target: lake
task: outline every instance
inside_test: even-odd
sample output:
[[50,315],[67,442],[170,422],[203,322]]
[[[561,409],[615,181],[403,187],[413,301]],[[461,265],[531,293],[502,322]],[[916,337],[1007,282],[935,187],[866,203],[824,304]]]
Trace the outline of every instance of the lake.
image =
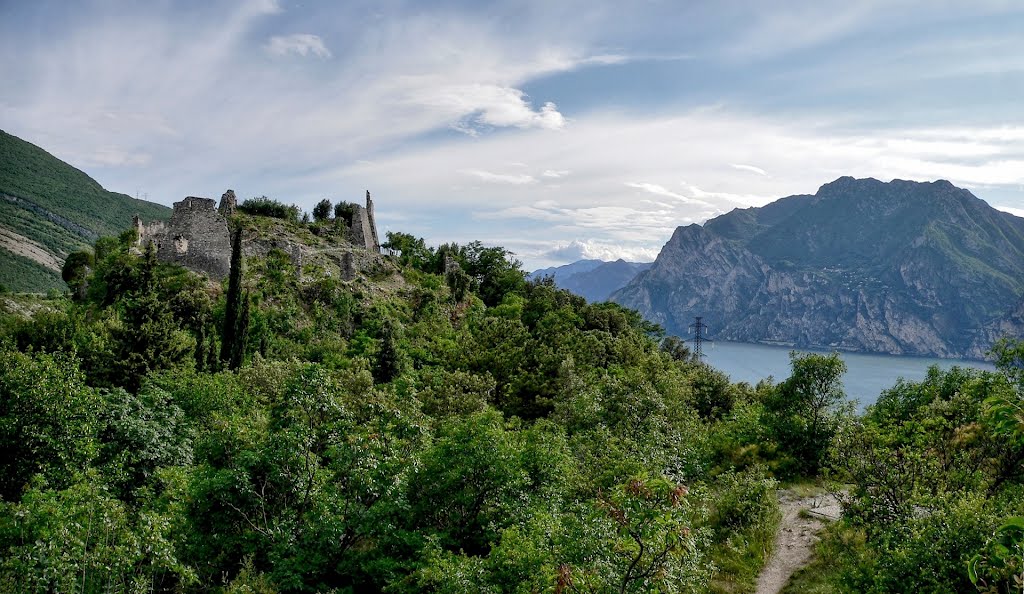
[[[882,391],[893,386],[899,378],[911,381],[918,381],[924,378],[929,367],[935,364],[945,371],[954,366],[968,367],[986,370],[995,370],[994,365],[984,362],[904,356],[851,353],[839,353],[849,369],[843,378],[845,392],[850,399],[858,401],[860,409],[875,402]],[[703,344],[705,362],[729,375],[733,382],[744,381],[753,384],[771,375],[777,383],[787,378],[790,372],[789,353],[791,349],[787,347],[720,341]],[[830,352],[816,349],[796,349],[802,352]]]

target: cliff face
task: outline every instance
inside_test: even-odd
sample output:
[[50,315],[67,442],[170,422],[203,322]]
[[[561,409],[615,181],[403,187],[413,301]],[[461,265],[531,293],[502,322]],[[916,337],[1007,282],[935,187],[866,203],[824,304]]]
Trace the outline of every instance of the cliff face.
[[636,309],[671,332],[682,333],[699,314],[719,339],[902,354],[980,358],[999,335],[1024,335],[1024,220],[993,209],[970,193],[943,181],[931,183],[842,178],[822,187],[815,195],[791,196],[761,208],[736,210],[704,224],[678,228],[652,267],[612,296],[612,300]]

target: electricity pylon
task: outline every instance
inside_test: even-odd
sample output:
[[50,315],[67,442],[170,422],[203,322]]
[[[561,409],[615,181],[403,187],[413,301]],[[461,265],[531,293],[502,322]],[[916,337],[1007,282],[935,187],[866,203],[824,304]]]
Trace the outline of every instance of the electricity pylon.
[[699,316],[695,318],[695,323],[689,325],[693,333],[693,338],[689,341],[693,343],[693,351],[695,359],[699,360],[703,357],[702,348],[702,343],[705,341],[712,341],[704,335],[708,328],[706,325],[702,323],[702,317]]

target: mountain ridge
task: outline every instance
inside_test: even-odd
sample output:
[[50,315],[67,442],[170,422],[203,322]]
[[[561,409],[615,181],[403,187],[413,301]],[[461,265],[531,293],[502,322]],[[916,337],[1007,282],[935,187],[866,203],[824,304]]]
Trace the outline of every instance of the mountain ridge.
[[719,339],[924,356],[982,358],[998,333],[1024,333],[1013,312],[1024,295],[1024,219],[996,210],[970,192],[943,180],[931,182],[861,180],[843,177],[822,186],[816,194],[788,196],[761,208],[736,209],[700,225],[678,226],[651,268],[612,295],[612,300],[636,309],[671,332],[682,332],[697,314],[718,329]]
[[15,291],[45,291],[51,289],[65,290],[59,267],[54,269],[54,262],[62,263],[70,252],[88,248],[99,235],[115,235],[130,227],[133,215],[138,214],[147,220],[166,220],[172,211],[165,206],[105,190],[98,182],[82,171],[60,160],[38,146],[0,130],[0,224],[3,228],[3,239],[0,243],[0,284]]
[[613,292],[624,286],[639,273],[650,267],[654,263],[629,262],[621,258],[613,261],[591,260],[581,260],[561,266],[537,270],[529,274],[528,278],[537,279],[551,275],[557,286],[583,297],[590,303],[606,301]]

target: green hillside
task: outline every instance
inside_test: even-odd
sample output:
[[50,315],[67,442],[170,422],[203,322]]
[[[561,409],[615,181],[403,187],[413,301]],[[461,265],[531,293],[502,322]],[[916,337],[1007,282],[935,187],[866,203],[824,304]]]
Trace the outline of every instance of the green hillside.
[[[107,191],[88,175],[51,155],[41,148],[0,130],[0,225],[9,232],[35,243],[60,261],[71,251],[88,247],[97,236],[118,234],[129,226],[133,215],[137,213],[147,220],[168,219],[171,209],[155,203],[134,199],[126,195]],[[9,237],[5,242],[0,242],[0,277],[8,288],[15,291],[43,291],[63,284],[57,272],[40,266],[24,254],[17,253],[11,242],[29,244]],[[32,270],[34,274],[23,274],[23,270]]]
[[243,258],[241,240],[226,290],[123,239],[105,241],[80,293],[55,299],[0,296],[0,495],[0,592],[279,594],[382,592],[399,594],[484,593],[751,594],[762,577],[819,539],[810,565],[786,591],[790,594],[957,593],[1019,591],[1024,495],[1024,340],[996,346],[997,372],[933,367],[923,382],[898,382],[859,416],[841,389],[846,366],[837,353],[792,353],[789,378],[737,384],[693,356],[684,343],[615,303],[588,303],[544,278],[530,281],[505,249],[475,243],[432,248],[410,234],[388,233],[388,256],[364,252],[350,280],[341,280],[332,221],[305,223],[242,214],[233,219],[253,243],[266,232],[276,240],[306,247],[301,261],[278,248]]

